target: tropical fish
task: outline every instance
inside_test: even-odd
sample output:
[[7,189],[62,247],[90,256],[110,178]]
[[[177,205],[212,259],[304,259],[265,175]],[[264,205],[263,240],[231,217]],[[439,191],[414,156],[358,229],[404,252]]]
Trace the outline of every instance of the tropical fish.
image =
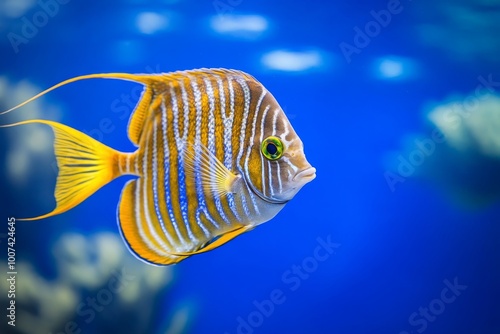
[[56,208],[49,213],[24,220],[36,220],[60,214],[78,205],[100,188],[121,175],[133,175],[138,178],[129,181],[123,189],[117,210],[118,225],[123,239],[133,254],[143,261],[156,265],[174,264],[190,256],[211,250],[271,219],[291,200],[304,185],[314,179],[316,171],[305,158],[303,144],[276,100],[254,77],[241,71],[224,69],[199,69],[158,74],[141,74],[111,73],[83,75],[66,80],[44,91],[2,114],[12,111],[61,86],[84,79],[107,78],[126,80],[144,84],[144,91],[128,123],[128,137],[138,150],[130,153],[119,152],[68,126],[48,120],[29,120],[5,126],[39,123],[49,125],[54,133],[54,147],[58,170],[55,192]]

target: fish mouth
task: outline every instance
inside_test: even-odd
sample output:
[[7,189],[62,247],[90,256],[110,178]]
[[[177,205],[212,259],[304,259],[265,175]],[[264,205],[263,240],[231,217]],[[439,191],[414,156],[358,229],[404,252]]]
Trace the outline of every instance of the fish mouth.
[[296,182],[298,181],[309,182],[313,180],[316,176],[316,169],[313,167],[309,167],[300,171],[293,177],[292,181]]

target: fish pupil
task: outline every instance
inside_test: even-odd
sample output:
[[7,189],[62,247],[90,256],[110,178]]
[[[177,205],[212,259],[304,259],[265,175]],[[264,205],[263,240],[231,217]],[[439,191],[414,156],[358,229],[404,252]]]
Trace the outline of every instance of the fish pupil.
[[276,154],[278,150],[276,145],[273,143],[268,143],[266,147],[267,150],[270,155],[274,155]]

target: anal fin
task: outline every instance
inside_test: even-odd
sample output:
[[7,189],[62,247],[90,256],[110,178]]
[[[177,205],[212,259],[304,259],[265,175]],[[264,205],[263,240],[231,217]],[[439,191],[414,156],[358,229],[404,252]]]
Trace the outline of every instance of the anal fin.
[[123,239],[132,253],[141,260],[147,263],[160,266],[174,264],[186,258],[186,256],[165,252],[159,253],[152,248],[140,233],[141,215],[142,208],[137,207],[136,194],[136,190],[139,183],[138,180],[130,180],[125,186],[122,192],[117,212],[119,229]]

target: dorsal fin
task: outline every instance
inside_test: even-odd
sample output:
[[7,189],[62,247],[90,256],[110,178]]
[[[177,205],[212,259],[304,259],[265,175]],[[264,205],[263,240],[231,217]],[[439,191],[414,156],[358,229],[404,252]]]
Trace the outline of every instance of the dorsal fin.
[[143,84],[145,87],[143,94],[140,99],[135,110],[130,118],[128,130],[129,137],[132,142],[137,145],[139,141],[140,135],[142,133],[143,123],[145,119],[145,115],[152,100],[154,93],[154,83],[159,81],[160,76],[164,80],[165,78],[163,74],[139,74],[117,73],[102,73],[98,74],[91,74],[74,77],[61,82],[45,90],[23,102],[7,110],[0,113],[1,116],[22,107],[44,95],[58,88],[71,83],[82,80],[100,78],[125,80]]
[[27,100],[7,110],[0,113],[0,115],[6,114],[25,105],[58,88],[71,83],[82,80],[100,78],[125,80],[140,83],[145,86],[144,90],[138,103],[130,118],[128,126],[128,135],[133,144],[138,145],[147,117],[147,115],[151,109],[158,106],[152,104],[160,103],[162,101],[155,98],[166,91],[160,87],[166,82],[182,80],[191,75],[199,75],[212,74],[225,76],[226,75],[233,75],[240,76],[248,80],[258,82],[254,77],[242,71],[219,68],[212,69],[204,68],[185,71],[180,71],[167,73],[149,74],[108,73],[91,74],[74,77],[61,82],[47,89]]
[[150,108],[154,93],[153,85],[146,85],[138,102],[135,108],[130,117],[128,125],[128,135],[131,142],[137,146],[139,142],[144,126],[144,123],[146,119],[146,115]]

